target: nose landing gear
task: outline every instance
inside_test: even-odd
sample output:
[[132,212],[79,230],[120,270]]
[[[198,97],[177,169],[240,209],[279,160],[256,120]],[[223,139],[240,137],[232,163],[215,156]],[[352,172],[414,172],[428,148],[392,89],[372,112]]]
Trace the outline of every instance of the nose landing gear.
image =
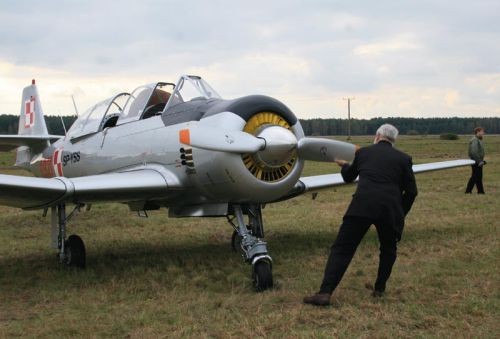
[[[267,247],[267,243],[261,239],[264,234],[260,205],[256,206],[249,206],[247,212],[249,219],[249,225],[245,224],[243,211],[241,205],[233,205],[234,217],[227,219],[235,230],[232,239],[232,245],[234,250],[240,250],[245,261],[252,265],[252,275],[254,288],[258,291],[263,291],[273,287],[272,260],[268,253]],[[236,218],[236,224],[233,222]]]
[[253,266],[252,278],[254,288],[259,292],[273,287],[272,267],[270,263],[263,260],[261,260],[256,262]]

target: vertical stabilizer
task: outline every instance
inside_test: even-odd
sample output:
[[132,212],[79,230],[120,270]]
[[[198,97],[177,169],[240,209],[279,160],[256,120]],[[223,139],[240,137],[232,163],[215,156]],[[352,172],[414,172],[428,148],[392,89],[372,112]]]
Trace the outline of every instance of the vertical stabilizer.
[[[48,135],[48,132],[42,109],[41,102],[34,79],[33,79],[31,85],[26,87],[23,89],[20,113],[18,133],[20,135],[24,135],[43,136]],[[33,155],[41,151],[50,144],[48,140],[45,146],[38,149],[33,149],[26,146],[22,146],[17,149],[16,166],[28,169]]]
[[24,88],[22,95],[18,135],[37,135],[39,136],[48,135],[48,132],[44,118],[43,112],[40,100],[34,78],[31,85]]

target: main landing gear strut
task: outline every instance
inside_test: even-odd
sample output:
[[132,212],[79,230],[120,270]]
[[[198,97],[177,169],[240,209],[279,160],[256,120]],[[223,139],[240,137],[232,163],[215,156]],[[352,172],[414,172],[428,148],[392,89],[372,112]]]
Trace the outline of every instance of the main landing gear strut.
[[86,254],[84,242],[78,235],[71,235],[66,239],[66,227],[67,223],[71,218],[84,205],[76,205],[72,212],[68,215],[66,215],[66,208],[65,204],[60,204],[52,208],[52,236],[53,246],[58,249],[58,256],[60,263],[70,266],[81,268],[85,268],[86,262]]
[[262,240],[264,233],[261,210],[261,205],[253,205],[245,206],[245,211],[248,216],[249,221],[248,225],[245,223],[243,210],[241,205],[232,205],[234,215],[228,218],[229,223],[233,226],[234,230],[232,240],[232,246],[235,251],[241,251],[242,255],[246,262],[252,265],[252,271],[253,285],[257,291],[263,291],[273,287],[272,264],[272,260],[268,253],[267,247],[267,243]]

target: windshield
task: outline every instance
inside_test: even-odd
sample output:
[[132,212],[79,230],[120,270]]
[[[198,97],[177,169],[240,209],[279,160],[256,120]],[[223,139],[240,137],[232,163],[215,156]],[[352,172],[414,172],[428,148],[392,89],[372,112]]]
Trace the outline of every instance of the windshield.
[[176,86],[171,98],[165,108],[166,111],[169,108],[173,107],[181,103],[197,100],[205,100],[215,98],[219,99],[221,98],[213,88],[205,81],[201,77],[195,76],[182,76],[179,80]]
[[142,86],[136,89],[132,92],[123,109],[121,115],[119,119],[119,123],[122,123],[137,119],[141,115],[146,104],[154,89],[154,86],[149,85],[145,86]]
[[100,130],[101,123],[107,114],[117,113],[121,112],[124,103],[129,94],[127,93],[121,93],[98,103],[86,110],[73,124],[67,134],[69,136],[74,138],[80,136],[96,132]]
[[142,86],[133,91],[125,105],[119,119],[118,124],[124,123],[141,119],[145,119],[156,115],[161,114],[170,97],[175,85],[171,83],[158,82],[159,83]]
[[130,95],[129,93],[121,93],[117,95],[116,95],[114,99],[112,101],[106,113],[106,116],[113,114],[121,113]]

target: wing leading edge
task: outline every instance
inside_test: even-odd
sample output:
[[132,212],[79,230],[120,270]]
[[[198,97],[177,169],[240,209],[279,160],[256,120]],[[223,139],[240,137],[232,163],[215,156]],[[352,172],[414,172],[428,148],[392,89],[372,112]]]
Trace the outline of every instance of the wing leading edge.
[[[313,176],[301,177],[299,181],[291,192],[280,200],[286,200],[308,192],[315,192],[324,189],[326,189],[342,185],[346,185],[340,173],[330,174]],[[414,165],[413,168],[414,173],[421,173],[460,167],[474,165],[474,160],[464,159],[459,160],[455,160]],[[357,177],[354,182],[358,181]]]
[[117,173],[112,173],[74,178],[55,177],[50,179],[7,175],[0,175],[0,204],[8,206],[26,209],[36,209],[45,208],[63,202],[87,203],[105,201],[127,202],[166,198],[173,189],[180,189],[180,184],[175,176],[166,170],[151,168],[140,169]]

